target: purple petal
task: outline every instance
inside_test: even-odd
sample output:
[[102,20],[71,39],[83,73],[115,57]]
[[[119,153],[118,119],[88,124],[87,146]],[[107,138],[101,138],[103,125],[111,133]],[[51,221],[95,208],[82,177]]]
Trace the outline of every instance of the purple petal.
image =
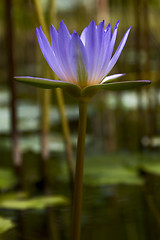
[[98,39],[97,35],[96,28],[94,20],[89,24],[86,34],[86,42],[85,46],[87,54],[88,60],[88,71],[89,77],[88,77],[92,82],[93,75],[93,71],[95,67],[98,60],[98,51],[97,47],[98,43]]
[[102,39],[103,41],[104,31],[104,20],[98,25],[97,29],[97,33],[98,37],[99,49],[101,47]]
[[59,53],[60,61],[62,64],[62,68],[65,74],[66,78],[70,80],[70,81],[74,81],[74,78],[72,73],[71,68],[69,61],[69,44],[71,40],[71,36],[65,24],[64,24],[62,20],[59,27],[58,35],[58,39]]
[[113,32],[111,40],[108,46],[108,48],[106,54],[106,58],[102,67],[101,72],[101,78],[102,78],[106,75],[105,73],[109,63],[110,59],[112,55],[116,39],[117,35],[118,25],[119,25],[119,21],[118,21],[115,26]]
[[111,26],[109,23],[108,25],[104,31],[102,45],[101,49],[101,53],[99,57],[99,64],[98,64],[96,77],[100,79],[102,79],[104,76],[104,72],[106,68],[105,69],[105,64],[107,60],[107,55],[109,50],[109,46],[111,37]]
[[61,61],[59,51],[58,36],[58,34],[54,26],[51,24],[50,32],[51,38],[52,50],[53,48],[54,53],[58,63],[59,68],[63,74],[63,78],[62,80],[66,79],[66,76],[64,74],[65,71],[64,71],[62,62]]
[[52,48],[56,56],[60,55],[59,54],[58,38],[58,34],[57,31],[53,25],[51,23],[50,32],[51,40]]
[[104,47],[104,21],[102,21],[98,26],[97,30],[98,44],[98,50],[97,65],[95,69],[94,76],[96,79],[99,75],[99,73],[103,64]]
[[109,63],[105,74],[107,75],[109,73],[116,63],[126,43],[131,27],[126,31],[126,32],[117,49],[115,53]]
[[106,65],[107,63],[110,59],[112,55],[115,43],[117,35],[118,25],[119,25],[119,21],[118,21],[115,26],[113,32],[112,37],[110,42],[109,47],[107,54]]
[[86,41],[86,37],[87,27],[85,28],[84,29],[81,34],[80,37],[80,38],[84,45],[85,46]]
[[112,75],[105,77],[101,83],[100,84],[111,82],[115,79],[116,79],[125,75],[126,74],[116,74]]
[[38,42],[42,52],[46,60],[51,68],[56,74],[59,78],[62,78],[63,75],[59,68],[55,55],[48,41],[41,28],[40,26],[38,30],[38,27],[36,30]]
[[105,32],[109,31],[107,30],[111,28],[111,25],[110,22],[104,30]]
[[88,76],[87,71],[88,64],[87,57],[84,45],[83,44],[79,37],[78,32],[77,34],[74,30],[70,44],[70,52],[69,57],[70,55],[70,61],[72,68],[73,73],[78,84],[79,85],[82,87],[87,85]]
[[110,56],[110,58],[113,52],[114,47],[117,35],[118,28],[119,22],[120,21],[118,21],[115,26],[113,32],[110,44],[109,54]]

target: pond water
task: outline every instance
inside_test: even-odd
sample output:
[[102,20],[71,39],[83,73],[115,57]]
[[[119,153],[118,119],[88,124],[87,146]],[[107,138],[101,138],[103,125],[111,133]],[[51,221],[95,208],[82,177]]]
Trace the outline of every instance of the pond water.
[[[103,105],[100,98],[96,103],[95,109],[92,104],[88,112],[88,126],[86,140],[86,153],[84,177],[83,202],[82,223],[82,239],[85,240],[109,239],[113,240],[117,239],[128,240],[155,240],[160,239],[160,197],[159,188],[160,184],[159,141],[158,135],[156,142],[151,149],[142,146],[141,152],[137,152],[137,146],[134,146],[134,151],[126,150],[129,143],[132,147],[137,140],[135,136],[137,133],[137,121],[133,121],[137,113],[138,95],[133,92],[129,94],[127,92],[120,97],[115,94],[111,94],[103,95]],[[32,100],[18,100],[18,126],[21,133],[19,140],[20,147],[23,157],[22,177],[21,180],[22,189],[20,193],[17,188],[17,179],[14,173],[11,152],[11,140],[9,135],[10,131],[9,98],[8,92],[4,89],[1,94],[0,123],[0,154],[1,158],[0,181],[0,216],[7,220],[11,221],[7,231],[0,228],[1,235],[1,239],[6,240],[32,240],[36,239],[43,240],[69,240],[71,231],[71,215],[72,207],[71,192],[66,164],[65,144],[61,131],[60,117],[57,107],[52,106],[50,112],[51,128],[49,148],[51,152],[51,156],[48,164],[49,195],[45,196],[43,187],[41,159],[40,153],[41,149],[40,138],[40,109],[39,104]],[[121,105],[120,109],[127,118],[122,126],[122,115],[120,116],[121,128],[123,128],[120,133],[119,122],[113,137],[118,136],[125,147],[118,151],[118,149],[113,153],[107,153],[103,146],[104,140],[108,137],[104,135],[105,125],[109,125],[112,130],[114,115],[119,109],[117,108],[119,99],[121,99]],[[71,133],[74,155],[76,147],[76,137],[78,122],[78,109],[76,105],[68,105],[66,109],[67,114],[71,127]],[[143,111],[147,111],[147,99],[146,92],[142,92]],[[101,136],[98,131],[94,133],[94,125],[100,126],[104,122]],[[146,136],[142,133],[144,144],[150,144],[152,139]],[[129,130],[128,135],[128,140],[122,137],[127,134],[127,126]],[[107,109],[107,114],[103,112],[103,108]],[[108,114],[111,118],[106,122]],[[95,117],[95,111],[100,113]],[[159,115],[156,115],[158,123]],[[101,119],[97,117],[100,115]]]
[[[158,161],[158,154],[148,153],[141,154],[132,154],[126,153],[108,154],[105,156],[99,156],[87,157],[85,163],[83,198],[82,227],[82,239],[87,240],[108,239],[137,240],[141,239],[156,240],[160,238],[160,196],[159,192],[160,180],[160,165]],[[44,195],[40,174],[40,155],[29,152],[24,154],[23,171],[23,177],[22,181],[23,189],[27,194],[27,197],[19,194],[14,189],[15,179],[10,178],[12,182],[9,191],[5,191],[2,187],[0,201],[0,215],[10,220],[14,223],[14,227],[1,235],[1,239],[8,240],[21,240],[26,239],[31,240],[35,239],[46,240],[54,239],[59,240],[69,240],[71,228],[71,194],[66,165],[64,156],[52,155],[49,164],[48,173],[50,185],[50,193],[52,197],[60,196],[66,200],[56,204],[40,205],[40,200],[29,206],[20,204],[25,199],[29,201]],[[5,160],[7,153],[3,152],[2,169],[10,169]],[[5,180],[5,175],[0,174]]]

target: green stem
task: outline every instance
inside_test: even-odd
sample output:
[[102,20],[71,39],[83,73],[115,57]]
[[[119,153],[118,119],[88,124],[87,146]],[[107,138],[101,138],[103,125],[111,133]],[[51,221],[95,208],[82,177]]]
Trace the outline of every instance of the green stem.
[[82,200],[83,180],[83,173],[84,159],[85,143],[86,125],[87,113],[87,109],[88,101],[87,101],[84,99],[79,101],[79,123],[78,134],[77,153],[76,168],[75,179],[74,194],[73,205],[72,234],[72,240],[80,240],[81,224],[81,220]]

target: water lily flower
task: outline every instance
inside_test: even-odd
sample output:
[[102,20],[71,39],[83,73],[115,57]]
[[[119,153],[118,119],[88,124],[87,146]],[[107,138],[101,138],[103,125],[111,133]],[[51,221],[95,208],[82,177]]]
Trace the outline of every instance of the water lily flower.
[[88,27],[84,28],[80,36],[75,30],[71,35],[63,21],[60,22],[58,33],[52,24],[50,29],[51,41],[51,46],[40,26],[36,30],[38,43],[45,58],[50,67],[58,77],[61,80],[56,80],[34,77],[16,77],[17,80],[23,82],[43,88],[61,88],[67,91],[76,97],[91,97],[101,89],[118,90],[128,89],[150,83],[150,81],[143,80],[135,81],[112,82],[117,78],[122,76],[125,74],[120,74],[108,75],[116,63],[126,43],[130,31],[130,27],[124,35],[115,53],[113,54],[114,47],[116,40],[119,21],[116,24],[111,35],[111,24],[104,28],[104,20],[97,26],[92,19]]

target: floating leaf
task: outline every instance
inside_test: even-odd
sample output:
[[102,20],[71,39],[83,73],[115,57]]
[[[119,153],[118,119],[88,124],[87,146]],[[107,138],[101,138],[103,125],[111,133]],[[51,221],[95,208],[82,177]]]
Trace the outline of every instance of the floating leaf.
[[16,180],[17,181],[15,176],[12,170],[8,169],[0,169],[0,177],[1,175],[0,180],[0,189],[7,189],[12,187],[16,184]]
[[141,168],[145,171],[151,173],[155,174],[160,175],[160,163],[158,162],[154,163],[152,162],[150,163],[146,163],[142,164]]
[[2,217],[0,217],[0,234],[4,233],[5,232],[14,227],[14,223],[10,220]]
[[19,210],[36,209],[42,209],[48,206],[52,206],[63,205],[68,203],[67,199],[62,196],[47,196],[43,197],[37,197],[33,199],[14,199],[5,200],[0,202],[0,206],[1,208],[14,209]]
[[[139,166],[139,162],[138,159],[139,155],[135,155],[137,154],[131,156],[127,154],[107,154],[106,156],[100,155],[102,156],[96,156],[90,157],[85,159],[84,176],[84,185],[98,186],[114,184],[139,185],[142,185],[144,180],[139,175],[137,168]],[[68,174],[66,166],[64,162],[62,162],[61,165],[61,173],[59,174],[56,172],[60,171],[55,170],[54,175],[56,174],[57,178],[62,181],[67,181],[68,179]],[[50,175],[52,175],[54,171],[50,171]],[[53,167],[50,167],[50,169],[53,169]],[[55,164],[54,166],[55,169]]]
[[142,178],[140,178],[135,170],[128,169],[122,166],[112,166],[106,167],[102,166],[97,169],[95,168],[89,169],[86,171],[85,178],[85,183],[87,184],[96,186],[108,184],[120,184],[139,185],[143,184],[143,182]]

